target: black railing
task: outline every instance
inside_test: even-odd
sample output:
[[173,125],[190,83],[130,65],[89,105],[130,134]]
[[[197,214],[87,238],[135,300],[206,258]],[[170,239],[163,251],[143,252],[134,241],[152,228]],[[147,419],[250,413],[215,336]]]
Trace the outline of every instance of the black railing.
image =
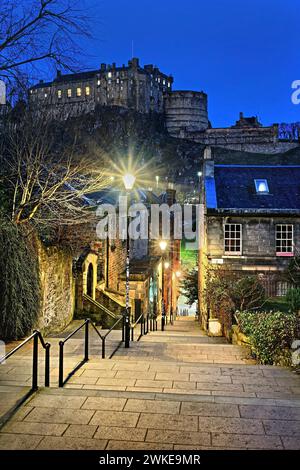
[[131,341],[134,341],[134,333],[136,328],[140,323],[140,333],[137,339],[138,342],[142,336],[148,333],[149,329],[149,318],[146,322],[146,319],[144,315],[144,313],[143,312],[133,324],[131,324]]
[[119,348],[122,343],[124,340],[124,330],[125,326],[124,325],[125,321],[125,317],[123,316],[117,320],[111,328],[107,331],[105,335],[101,335],[101,334],[95,325],[91,322],[91,324],[94,329],[102,341],[102,358],[105,359],[106,355],[106,339],[111,332],[117,327],[121,321],[122,323],[122,339],[114,350],[110,355],[109,358],[111,358]]
[[[63,387],[68,380],[74,375],[76,371],[80,369],[89,359],[89,325],[90,321],[88,318],[85,322],[76,329],[62,341],[59,342],[59,387]],[[84,328],[85,329],[84,342],[84,357],[82,361],[69,373],[64,381],[64,346],[66,342],[70,339],[79,331]]]
[[38,390],[38,344],[40,340],[40,342],[45,351],[45,374],[44,381],[45,387],[50,387],[50,350],[51,344],[45,342],[42,335],[39,331],[35,330],[29,337],[8,353],[0,359],[0,365],[6,361],[24,346],[32,340],[33,340],[32,361],[32,378],[31,389],[20,399],[16,405],[9,410],[9,414],[11,414],[34,393]]
[[[110,329],[103,335],[100,332],[94,324],[88,319],[81,325],[69,335],[69,336],[59,343],[59,387],[63,387],[72,376],[89,360],[89,325],[91,325],[96,332],[102,343],[102,358],[105,359],[106,355],[106,340],[110,333],[122,322],[122,338],[116,347],[110,355],[109,358],[111,358],[119,348],[124,340],[124,315],[118,319]],[[64,380],[64,346],[66,342],[70,339],[79,331],[84,328],[85,332],[84,337],[84,356],[82,361],[78,364],[75,367],[67,376]]]
[[153,315],[149,315],[149,323],[150,331],[157,331],[158,327],[157,317]]

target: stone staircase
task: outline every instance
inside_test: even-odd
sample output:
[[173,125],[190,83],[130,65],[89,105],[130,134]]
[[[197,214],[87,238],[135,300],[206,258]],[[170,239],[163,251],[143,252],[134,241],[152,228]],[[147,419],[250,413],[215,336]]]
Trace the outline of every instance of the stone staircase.
[[[112,359],[102,360],[95,355],[74,375],[63,389],[57,388],[57,357],[53,357],[51,370],[52,388],[42,389],[18,411],[14,417],[2,428],[0,435],[0,449],[118,449],[166,450],[231,449],[291,449],[300,447],[300,378],[287,369],[269,366],[259,366],[249,359],[247,350],[242,347],[230,345],[222,338],[208,338],[193,319],[184,317],[177,320],[174,326],[168,325],[165,332],[152,332],[126,350],[122,347]],[[14,373],[19,380],[26,370],[25,355],[19,365],[14,365],[15,371],[7,369],[7,382],[12,381]],[[65,359],[71,368],[75,350],[79,355],[79,342],[71,354]]]

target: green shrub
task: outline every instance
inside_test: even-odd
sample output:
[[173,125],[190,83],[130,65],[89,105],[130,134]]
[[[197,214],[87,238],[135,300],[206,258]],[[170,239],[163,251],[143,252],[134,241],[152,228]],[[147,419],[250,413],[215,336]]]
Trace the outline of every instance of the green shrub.
[[290,288],[287,293],[286,298],[289,308],[293,313],[297,313],[300,309],[300,288]]
[[1,251],[0,264],[0,338],[5,340],[18,339],[28,334],[35,324],[39,312],[40,302],[40,294],[38,265],[35,253],[30,245],[29,240],[24,231],[7,220],[0,219],[0,247]]
[[263,364],[275,364],[286,348],[290,348],[293,340],[297,338],[299,334],[299,317],[295,314],[276,311],[278,312],[239,312],[237,316],[240,328],[245,335],[249,337],[253,351],[259,361]]

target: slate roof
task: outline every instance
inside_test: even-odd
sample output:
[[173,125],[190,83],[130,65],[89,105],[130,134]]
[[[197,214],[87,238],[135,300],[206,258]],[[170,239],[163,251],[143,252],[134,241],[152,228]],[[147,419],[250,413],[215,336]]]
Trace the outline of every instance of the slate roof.
[[[107,188],[109,189],[103,189],[103,190],[88,194],[88,198],[92,200],[97,204],[110,204],[114,206],[118,205],[119,197],[125,195],[124,191]],[[160,199],[152,192],[148,190],[138,189],[140,190],[133,190],[130,195],[131,201],[136,202],[142,203],[146,205],[151,204],[161,204]]]
[[[233,211],[274,213],[275,212],[290,212],[300,214],[300,165],[281,166],[249,165],[215,165],[214,170],[214,178],[211,177],[206,179],[206,197],[208,209],[220,211]],[[269,194],[256,194],[255,179],[266,179],[269,187]]]

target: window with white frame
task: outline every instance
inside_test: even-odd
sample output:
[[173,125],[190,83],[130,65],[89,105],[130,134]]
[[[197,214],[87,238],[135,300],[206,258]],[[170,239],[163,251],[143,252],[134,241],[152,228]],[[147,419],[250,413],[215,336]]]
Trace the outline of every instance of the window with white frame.
[[286,281],[277,281],[276,284],[276,296],[278,297],[282,297],[286,296],[289,286],[288,282]]
[[224,250],[226,254],[240,255],[242,251],[242,225],[240,224],[225,224],[224,227]]
[[294,251],[294,232],[292,224],[276,224],[276,256],[292,256]]

